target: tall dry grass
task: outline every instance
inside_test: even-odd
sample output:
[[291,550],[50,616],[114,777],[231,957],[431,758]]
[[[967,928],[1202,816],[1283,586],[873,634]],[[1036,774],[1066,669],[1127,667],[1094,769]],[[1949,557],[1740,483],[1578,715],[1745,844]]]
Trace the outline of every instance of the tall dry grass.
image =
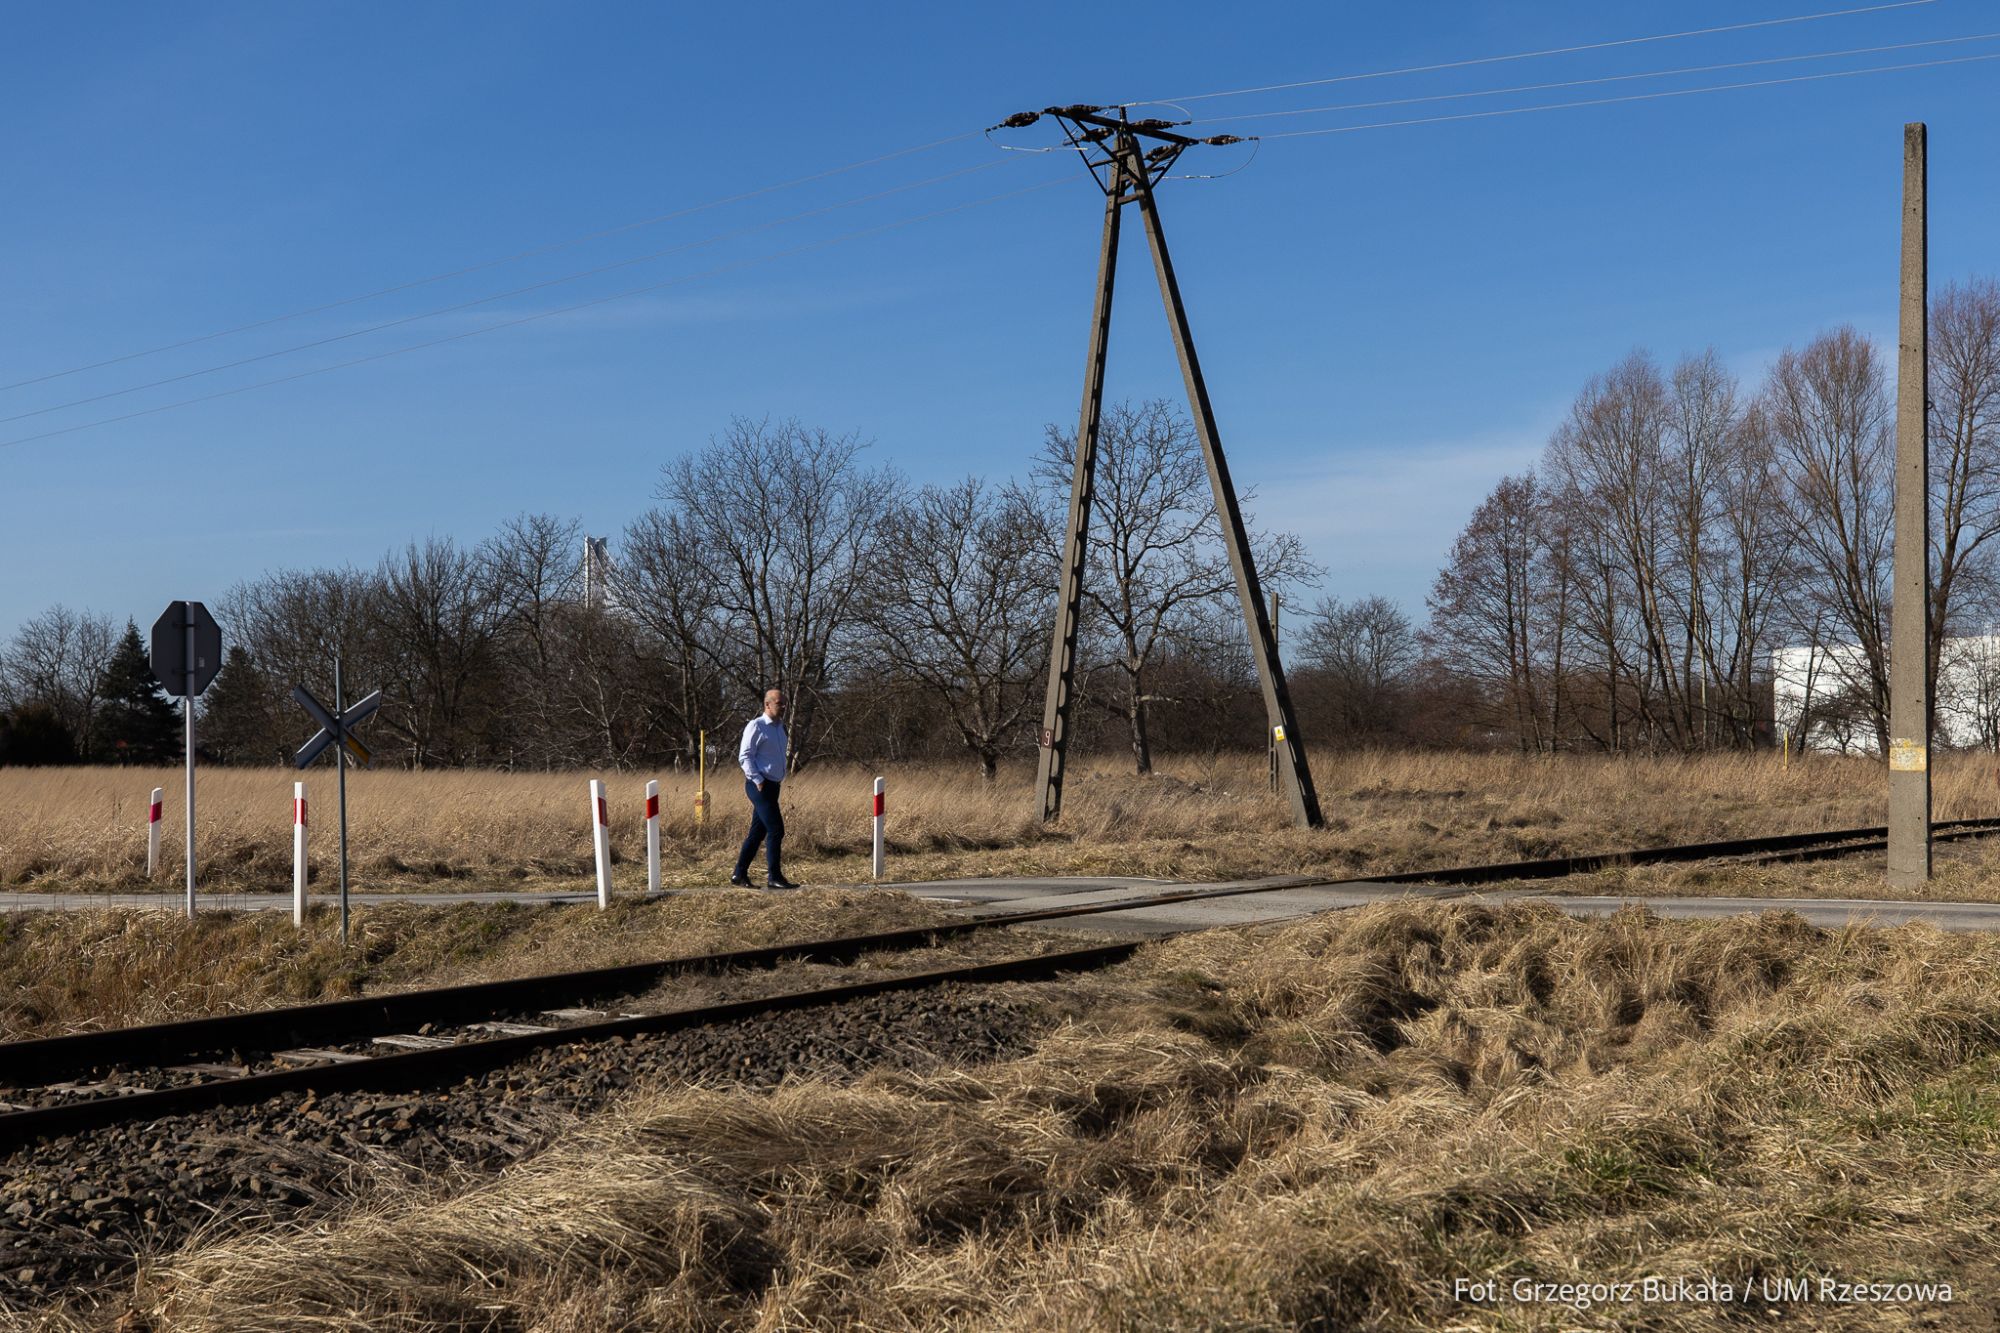
[[834,890],[813,890],[783,897],[709,892],[614,904],[609,912],[500,904],[369,905],[354,912],[351,949],[323,917],[301,932],[279,912],[207,912],[191,920],[177,914],[104,910],[0,915],[0,1041],[321,1001],[408,988],[602,967],[936,922],[946,914],[906,895]]
[[[1454,1297],[1453,1279],[1616,1281],[1660,1274],[1745,1282],[1803,1276],[1953,1281],[1954,1307],[1792,1305],[1776,1311],[1787,1328],[1990,1327],[2000,1239],[2000,940],[1912,929],[1824,932],[1782,915],[1717,923],[1567,919],[1550,908],[1398,904],[1312,921],[1271,934],[1213,933],[1157,945],[1026,1058],[943,1074],[874,1076],[856,1088],[795,1082],[771,1096],[671,1087],[589,1123],[561,1147],[469,1188],[400,1189],[307,1232],[222,1239],[164,1259],[143,1280],[137,1305],[151,1326],[184,1330],[705,1329],[1706,1329],[1732,1313],[1693,1303],[1583,1309]],[[1763,1301],[1732,1315],[1767,1322]]]
[[[1032,771],[1015,767],[989,787],[969,768],[917,764],[888,768],[891,876],[907,880],[969,874],[1104,873],[1192,878],[1281,872],[1335,873],[1553,855],[1739,835],[1881,822],[1885,807],[1884,771],[1871,761],[1818,758],[1785,765],[1774,755],[1722,755],[1687,759],[1367,753],[1323,756],[1316,767],[1328,828],[1298,831],[1265,786],[1262,764],[1240,756],[1170,761],[1151,779],[1088,763],[1073,767],[1062,821],[1046,829],[1033,817]],[[355,774],[350,785],[351,842],[361,888],[581,883],[592,873],[586,774],[384,771]],[[166,788],[165,861],[172,868],[181,858],[180,781],[173,770],[78,768],[0,771],[0,886],[133,889],[143,884],[146,796],[154,785]],[[289,887],[291,772],[220,768],[200,775],[198,855],[204,884],[236,891]],[[872,770],[821,765],[785,784],[792,873],[825,883],[866,878]],[[693,775],[661,774],[667,878],[676,885],[720,882],[741,836],[748,808],[726,771],[712,786],[712,819],[696,827]],[[1991,764],[1968,757],[1942,760],[1935,778],[1938,818],[2000,813],[2000,793]],[[644,773],[610,777],[612,841],[623,885],[639,885]],[[312,779],[316,867],[330,867],[334,801],[328,774]]]

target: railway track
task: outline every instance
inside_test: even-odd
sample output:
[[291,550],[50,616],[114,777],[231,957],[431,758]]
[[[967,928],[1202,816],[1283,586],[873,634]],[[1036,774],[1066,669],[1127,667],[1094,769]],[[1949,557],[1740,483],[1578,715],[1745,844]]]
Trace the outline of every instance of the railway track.
[[[1446,890],[1514,880],[1549,879],[1621,866],[1729,859],[1759,863],[1812,860],[1882,849],[1886,829],[1869,827],[1346,878],[1276,877],[1244,884],[1174,890],[1083,905],[977,915],[952,923],[522,979],[453,987],[0,1044],[0,1153],[51,1137],[268,1099],[287,1092],[406,1092],[493,1069],[548,1047],[665,1033],[939,985],[1037,979],[1100,968],[1126,959],[1144,941],[1133,939],[908,972],[649,1013],[619,1010],[611,1002],[677,975],[732,972],[799,962],[844,963],[870,953],[923,949],[970,933],[1206,900],[1342,885],[1434,885]],[[1935,837],[1951,840],[2000,834],[2000,818],[1940,822]]]

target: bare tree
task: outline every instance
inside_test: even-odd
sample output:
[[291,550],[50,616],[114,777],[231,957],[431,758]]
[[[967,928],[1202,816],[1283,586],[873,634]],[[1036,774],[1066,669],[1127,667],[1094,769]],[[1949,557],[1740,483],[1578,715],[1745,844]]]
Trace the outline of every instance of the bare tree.
[[1520,750],[1531,751],[1553,748],[1557,740],[1551,724],[1550,674],[1542,669],[1551,628],[1537,611],[1551,603],[1550,588],[1556,570],[1551,568],[1549,515],[1534,473],[1504,478],[1476,510],[1456,541],[1427,598],[1431,619],[1421,639],[1430,655],[1449,669],[1476,682],[1491,709],[1487,721],[1513,735]]
[[[1100,426],[1094,507],[1090,520],[1084,589],[1089,634],[1121,682],[1120,699],[1137,773],[1151,772],[1148,672],[1163,636],[1207,601],[1235,594],[1235,582],[1222,544],[1220,524],[1197,435],[1188,419],[1165,399],[1107,407]],[[1034,474],[1046,513],[1064,511],[1071,486],[1076,448],[1074,435],[1050,424]],[[1261,583],[1267,590],[1309,579],[1317,573],[1295,536],[1252,534],[1251,544]]]
[[741,655],[731,651],[732,627],[724,606],[715,534],[692,515],[657,508],[642,515],[625,531],[616,578],[617,600],[643,630],[643,653],[652,660],[657,704],[669,716],[683,753],[693,757],[701,732],[716,728],[724,715],[724,682]]
[[1720,542],[1722,488],[1727,474],[1736,464],[1740,411],[1737,385],[1713,349],[1681,360],[1670,379],[1667,402],[1667,547],[1661,590],[1663,632],[1679,631],[1677,730],[1685,748],[1706,748],[1716,737],[1715,717],[1727,708],[1720,662],[1724,655],[1721,634],[1729,622],[1716,616],[1712,603],[1730,587],[1727,546]]
[[1880,358],[1871,342],[1849,326],[1818,336],[1801,351],[1785,350],[1772,370],[1764,392],[1767,414],[1791,491],[1788,511],[1801,564],[1797,617],[1818,616],[1860,648],[1837,693],[1852,700],[1872,724],[1881,753],[1887,750],[1887,661],[1886,622],[1892,510],[1891,417]]
[[967,748],[978,757],[985,780],[993,782],[1004,746],[1041,704],[1040,675],[1045,663],[1057,574],[1030,496],[1016,490],[992,491],[976,478],[949,487],[927,486],[893,511],[887,524],[879,571],[880,584],[870,617],[876,651],[892,674],[914,680],[944,713]]
[[1989,541],[2000,531],[2000,286],[1988,279],[1949,285],[1931,307],[1929,405],[1932,604],[1927,666],[1934,699],[1946,638],[1982,612],[1991,617],[2000,598]]
[[1298,663],[1323,678],[1338,733],[1355,739],[1382,738],[1397,733],[1403,720],[1404,688],[1419,659],[1417,636],[1408,618],[1394,603],[1378,595],[1346,602],[1330,597],[1321,599],[1308,616]]
[[503,706],[515,734],[518,751],[513,757],[544,768],[569,759],[562,735],[560,684],[564,652],[561,616],[581,598],[582,536],[578,522],[543,514],[520,514],[504,523],[499,533],[481,546],[478,554],[501,624],[500,654],[509,681]]
[[27,620],[19,627],[0,662],[0,689],[9,707],[44,706],[67,732],[82,757],[89,758],[102,678],[119,638],[110,617],[57,604]]
[[1731,438],[1729,463],[1717,471],[1715,483],[1721,571],[1713,598],[1703,603],[1712,669],[1729,683],[1724,720],[1736,745],[1753,744],[1760,697],[1758,674],[1764,650],[1771,646],[1782,599],[1795,582],[1794,543],[1797,526],[1789,511],[1789,492],[1782,477],[1767,403],[1754,401],[1738,414]]
[[568,762],[599,762],[626,768],[639,757],[650,735],[648,704],[653,693],[645,676],[637,640],[639,628],[620,606],[578,603],[557,607],[553,616],[558,644],[556,691],[558,733]]
[[667,464],[658,496],[688,520],[701,522],[712,536],[707,545],[717,568],[719,601],[738,651],[727,660],[741,698],[752,699],[768,686],[782,687],[793,702],[789,732],[794,762],[802,764],[812,756],[821,704],[831,690],[865,609],[871,561],[880,543],[882,519],[899,488],[891,471],[864,469],[859,458],[864,442],[800,424],[738,419],[703,452]]
[[279,570],[232,588],[217,608],[226,643],[243,645],[257,670],[250,674],[270,692],[269,705],[281,717],[293,706],[282,701],[293,685],[301,683],[330,704],[333,699],[333,665],[336,654],[342,658],[344,679],[357,694],[382,686],[386,672],[376,629],[380,613],[381,586],[375,573],[345,567],[333,569]]
[[404,742],[412,765],[459,764],[474,759],[480,747],[481,703],[490,698],[500,611],[492,585],[471,554],[448,538],[433,538],[384,559],[379,576],[379,633],[386,670],[383,724]]
[[[1687,711],[1678,705],[1680,675],[1673,662],[1669,583],[1670,538],[1674,530],[1667,436],[1670,413],[1667,386],[1649,357],[1636,352],[1608,373],[1590,380],[1550,442],[1546,465],[1577,549],[1589,553],[1597,576],[1578,583],[1583,599],[1592,606],[1605,667],[1611,674],[1612,744],[1618,745],[1616,680],[1621,673],[1632,689],[1639,718],[1647,735],[1685,747]],[[1627,620],[1637,632],[1628,663],[1624,634]]]

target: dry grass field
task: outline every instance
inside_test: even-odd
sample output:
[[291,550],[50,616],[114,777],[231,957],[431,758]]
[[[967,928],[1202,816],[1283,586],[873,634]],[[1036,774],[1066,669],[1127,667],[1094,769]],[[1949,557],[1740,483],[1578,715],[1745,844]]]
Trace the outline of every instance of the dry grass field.
[[[1728,755],[1685,759],[1362,753],[1322,756],[1316,767],[1328,828],[1300,832],[1265,787],[1262,765],[1247,757],[1170,761],[1149,780],[1101,763],[1073,767],[1061,823],[1045,829],[1033,817],[1032,770],[1012,768],[988,788],[968,766],[888,768],[890,879],[1032,873],[1146,875],[1187,879],[1277,873],[1337,874],[1532,857],[1881,822],[1886,782],[1877,763],[1819,757],[1786,765],[1775,755]],[[385,771],[354,774],[350,787],[351,842],[358,889],[582,887],[591,874],[586,774]],[[0,888],[131,891],[144,887],[145,798],[155,784],[167,789],[164,845],[169,885],[181,859],[180,781],[175,771],[88,769],[0,770]],[[218,768],[199,775],[201,882],[218,892],[289,890],[291,772]],[[612,774],[609,779],[615,871],[621,889],[643,887],[642,799],[647,776],[662,781],[665,876],[670,887],[720,884],[743,832],[747,806],[726,772],[711,788],[712,817],[696,826],[692,775]],[[853,883],[866,879],[872,771],[823,765],[786,784],[788,870],[807,883]],[[1937,818],[2000,814],[2000,790],[1990,758],[1947,757],[1936,772]],[[329,774],[311,780],[315,882],[331,879],[335,793]],[[1947,859],[1934,895],[1984,897],[1985,858],[1974,851]],[[1765,873],[1750,891],[1798,894],[1852,872],[1818,867]],[[1720,892],[1697,871],[1649,872],[1634,882],[1686,892]]]
[[[743,1329],[1693,1329],[1745,1325],[1806,1329],[1992,1328],[2000,1248],[2000,941],[1920,929],[1820,931],[1784,915],[1715,923],[1567,919],[1546,905],[1389,904],[1260,933],[1216,932],[1151,946],[1130,966],[1088,981],[1075,1013],[1025,1057],[929,1075],[872,1075],[856,1087],[797,1080],[772,1093],[663,1085],[581,1125],[572,1139],[491,1178],[382,1187],[337,1220],[300,1232],[220,1236],[150,1263],[133,1292],[131,1326],[184,1330]],[[1518,1300],[1516,1282],[1639,1282],[1650,1276],[1726,1281],[1738,1295],[1727,1305],[1641,1298]],[[1838,1302],[1820,1280],[1950,1283],[1952,1302]],[[1802,1277],[1809,1295],[1773,1299],[1761,1284]],[[1454,1284],[1490,1280],[1500,1296],[1474,1300]]]
[[[148,1257],[125,1295],[0,1316],[0,1328],[237,1330],[962,1329],[1688,1330],[1740,1324],[1800,1329],[1993,1328],[2000,1277],[2000,939],[1913,928],[1822,931],[1784,913],[1713,922],[1567,918],[1550,906],[1404,902],[1270,928],[1210,932],[1147,946],[1131,964],[1069,984],[1054,1024],[1023,1057],[842,1082],[793,1077],[774,1092],[664,1078],[579,1121],[553,1146],[495,1173],[415,1181],[358,1174],[345,1205],[303,1227],[224,1229]],[[1883,775],[1872,763],[1739,757],[1690,761],[1359,755],[1321,761],[1327,831],[1291,830],[1254,764],[1178,765],[1147,783],[1104,770],[1077,774],[1062,824],[1038,827],[1025,773],[987,789],[956,770],[891,771],[892,872],[901,879],[1030,871],[1207,876],[1448,864],[1880,822]],[[0,1036],[10,1037],[808,937],[931,919],[938,909],[894,893],[823,888],[797,895],[691,894],[595,909],[378,906],[357,913],[355,950],[273,914],[71,912],[0,919]],[[589,873],[584,781],[579,775],[359,774],[352,790],[359,887],[577,886]],[[136,889],[148,773],[0,772],[0,877],[8,887]],[[289,774],[235,770],[205,776],[205,874],[233,893],[287,885]],[[865,874],[868,773],[826,768],[788,786],[796,874],[828,885]],[[1857,860],[1792,867],[1683,866],[1612,871],[1571,882],[1574,891],[1881,893],[1880,864]],[[706,829],[690,819],[691,784],[665,781],[671,882],[718,882],[740,832],[729,790]],[[1734,1300],[1520,1300],[1515,1283],[1638,1283],[1649,1276],[1728,1282]],[[2000,810],[1990,765],[1960,757],[1938,772],[1938,818]],[[1941,852],[1937,897],[1994,897],[2000,853],[1975,842]],[[1952,1302],[1829,1300],[1821,1280],[1951,1283]],[[613,782],[620,884],[638,888],[640,775]],[[1767,1299],[1763,1283],[1801,1279],[1806,1293]],[[322,780],[318,846],[330,841]]]

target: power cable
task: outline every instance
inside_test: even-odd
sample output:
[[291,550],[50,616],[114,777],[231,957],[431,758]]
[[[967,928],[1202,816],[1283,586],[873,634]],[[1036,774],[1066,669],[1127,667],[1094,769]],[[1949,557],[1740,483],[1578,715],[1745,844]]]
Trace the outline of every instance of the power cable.
[[1888,52],[2000,39],[2000,31],[1923,41],[1741,61],[1510,87],[1381,100],[1210,117],[1184,123],[1207,125],[1409,105],[1536,92],[1629,81],[1680,76],[1728,70]]
[[114,416],[0,442],[1,450],[216,400],[370,363],[546,319],[574,313],[621,300],[803,254],[1066,184],[1073,179],[1066,173],[1062,177],[832,237],[551,310],[530,314],[431,340]]
[[656,225],[974,138],[979,132],[970,131],[861,160],[568,239],[547,243],[516,253],[337,300],[170,343],[0,385],[0,393],[159,354],[322,313],[498,267],[638,229]]
[[7,424],[230,370],[283,356],[462,311],[720,243],[990,169],[1012,160],[996,159],[914,182],[706,237],[642,255],[559,276],[487,296],[236,359],[231,361],[2,417],[0,424]]
[[1536,112],[1589,107],[1688,96],[1705,93],[1765,87],[1988,61],[2000,59],[2000,53],[1778,78],[1574,101],[1355,125],[1281,132],[1256,137],[1265,140],[1286,139],[1507,116]]
[[1894,0],[1890,3],[1705,28],[1446,62],[1363,72],[1276,84],[1163,98],[1148,98],[1113,105],[1128,107],[1159,103],[1199,101],[1339,83],[1453,69],[1674,40],[1887,11],[1936,3],[1936,0]]

